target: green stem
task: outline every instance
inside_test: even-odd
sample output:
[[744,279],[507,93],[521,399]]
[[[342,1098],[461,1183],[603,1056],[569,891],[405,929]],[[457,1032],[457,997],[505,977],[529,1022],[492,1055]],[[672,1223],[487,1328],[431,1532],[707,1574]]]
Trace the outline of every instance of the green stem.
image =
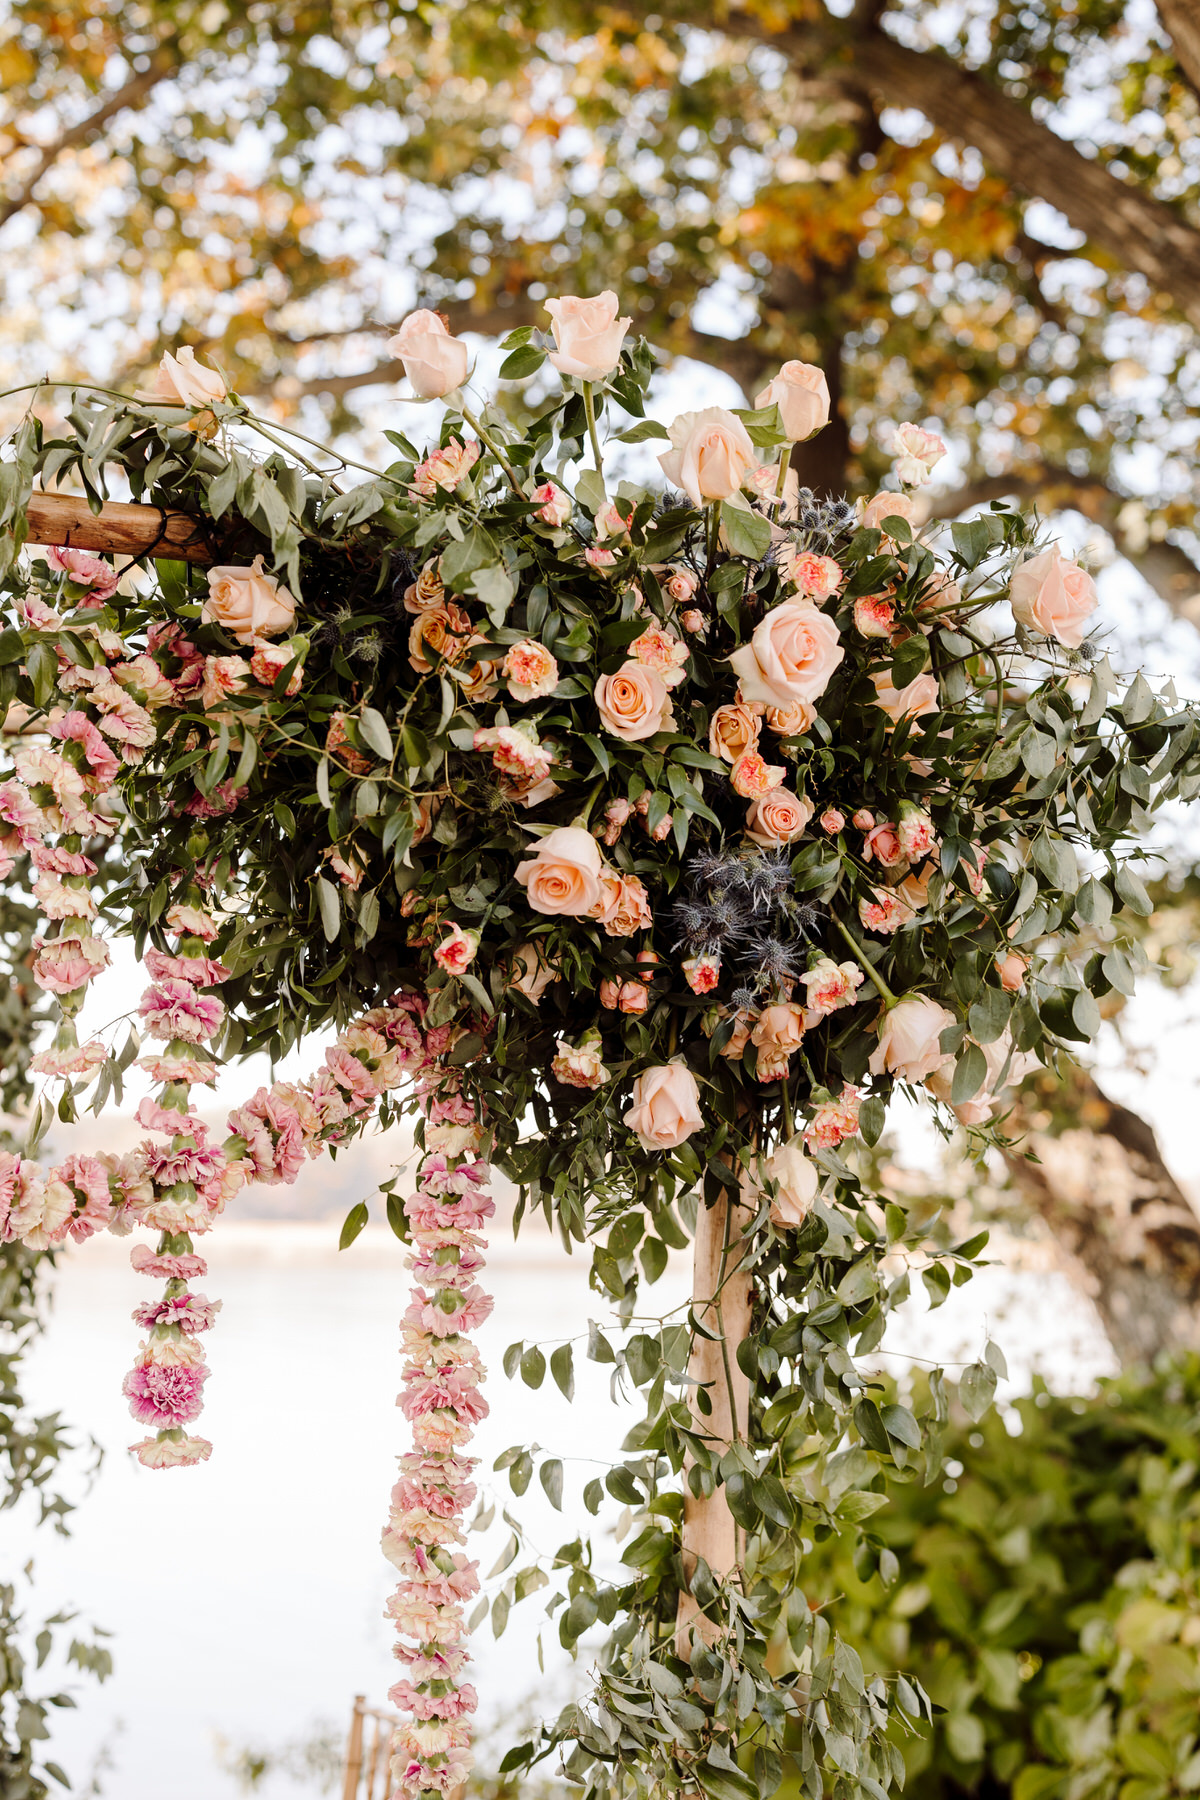
[[715,564],[717,550],[719,546],[719,501],[710,502],[706,546],[706,575],[710,575]]
[[472,427],[480,438],[489,448],[504,472],[515,493],[522,498],[526,497],[522,486],[510,462],[499,444],[463,401],[459,406],[464,421]]
[[898,1004],[898,1000],[873,966],[862,945],[839,918],[831,912],[830,917],[833,924],[857,958],[888,1008]]
[[791,462],[792,445],[787,444],[781,450],[779,470],[773,504],[779,505],[783,502],[787,475]]
[[592,447],[596,472],[603,478],[603,465],[600,445],[598,437],[592,383],[585,380],[582,384],[584,405],[589,435]]

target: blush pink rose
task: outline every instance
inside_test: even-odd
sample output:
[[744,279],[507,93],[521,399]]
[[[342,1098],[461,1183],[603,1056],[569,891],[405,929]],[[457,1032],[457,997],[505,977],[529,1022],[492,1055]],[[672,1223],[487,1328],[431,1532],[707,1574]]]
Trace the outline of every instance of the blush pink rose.
[[198,362],[192,347],[184,346],[175,354],[164,352],[157,367],[152,387],[139,396],[147,400],[180,404],[194,408],[210,405],[225,399],[228,391],[223,378],[214,370]]
[[783,365],[778,375],[756,396],[755,407],[761,409],[775,404],[779,409],[784,434],[792,443],[807,440],[828,423],[831,403],[826,376],[821,369],[798,360],[790,360]]
[[915,503],[909,495],[884,491],[876,495],[863,506],[860,524],[869,529],[881,529],[885,519],[891,517],[901,518],[912,527],[915,523],[916,513]]
[[658,672],[631,658],[613,675],[601,676],[596,682],[594,694],[602,725],[613,735],[627,742],[641,741],[671,727],[674,722],[669,690]]
[[541,839],[532,858],[519,864],[515,873],[516,880],[526,888],[529,905],[542,914],[579,917],[589,913],[600,902],[602,861],[599,848],[589,832],[579,827],[559,827]]
[[529,499],[535,508],[535,516],[539,521],[555,527],[560,527],[566,523],[572,510],[572,498],[564,490],[550,480],[533,489]]
[[603,380],[618,366],[623,342],[633,319],[618,317],[620,301],[614,292],[607,290],[592,298],[568,296],[547,301],[544,308],[551,316],[551,327],[556,347],[549,357],[550,362],[562,374],[591,382]]
[[806,1029],[803,1006],[787,1000],[765,1008],[756,1021],[750,1034],[750,1041],[758,1048],[789,1055],[798,1047]]
[[799,1136],[783,1145],[760,1165],[762,1176],[777,1187],[770,1209],[771,1223],[782,1228],[793,1228],[802,1224],[812,1208],[819,1190],[819,1170],[804,1152],[803,1139]]
[[757,462],[754,447],[743,424],[732,413],[717,406],[679,415],[668,430],[672,448],[658,457],[667,479],[684,490],[698,508],[713,500],[726,500],[737,494]]
[[823,693],[844,655],[834,620],[807,601],[785,601],[768,613],[756,628],[750,641],[728,658],[738,677],[743,700],[786,710],[801,701],[810,705]]
[[1014,571],[1010,585],[1010,603],[1014,617],[1027,631],[1057,641],[1068,648],[1078,648],[1084,638],[1087,621],[1099,602],[1093,579],[1078,564],[1063,556],[1055,544],[1025,562]]
[[466,378],[469,358],[466,346],[451,334],[443,317],[434,311],[421,309],[407,315],[396,333],[389,339],[387,347],[393,356],[401,360],[414,393],[421,400],[441,398],[461,386]]
[[903,998],[887,1012],[880,1031],[878,1044],[867,1065],[873,1074],[889,1073],[905,1081],[921,1082],[954,1059],[940,1048],[940,1034],[957,1022],[949,1010],[927,996],[915,995]]
[[870,861],[874,856],[884,868],[894,867],[906,860],[896,827],[886,821],[874,827],[866,836],[862,848],[862,853],[865,861]]
[[757,748],[762,726],[761,709],[743,704],[726,704],[717,708],[711,716],[709,724],[709,751],[733,766],[746,752]]
[[1028,969],[1028,960],[1018,952],[1010,950],[1001,957],[997,957],[995,964],[1002,988],[1009,992],[1019,992],[1023,986]]
[[289,591],[273,576],[265,572],[262,556],[257,556],[250,567],[220,566],[208,569],[209,595],[200,614],[204,621],[219,623],[243,644],[252,645],[256,637],[275,636],[290,628],[295,617],[296,603]]
[[888,673],[878,673],[871,677],[876,690],[876,704],[882,708],[895,725],[906,719],[917,719],[939,710],[939,691],[936,677],[928,672],[917,676],[901,690],[895,688]]
[[845,816],[836,808],[829,807],[822,811],[819,820],[822,830],[831,835],[835,835],[841,832],[845,825]]
[[631,1107],[624,1113],[624,1123],[635,1132],[647,1150],[660,1150],[678,1147],[704,1124],[700,1109],[698,1084],[690,1069],[680,1061],[649,1068],[634,1081]]
[[768,849],[792,842],[802,835],[813,815],[813,805],[809,800],[800,798],[789,789],[781,786],[764,796],[753,801],[748,810],[746,822],[746,835],[753,842]]

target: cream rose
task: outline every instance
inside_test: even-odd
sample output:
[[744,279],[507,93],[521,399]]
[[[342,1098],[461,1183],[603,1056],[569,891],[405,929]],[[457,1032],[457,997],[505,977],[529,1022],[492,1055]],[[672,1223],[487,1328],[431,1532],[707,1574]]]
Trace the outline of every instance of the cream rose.
[[915,502],[909,495],[884,491],[877,494],[863,505],[860,523],[866,528],[881,529],[886,518],[897,517],[907,522],[911,527],[915,527],[916,513]]
[[632,318],[618,318],[619,300],[614,292],[607,290],[592,299],[570,296],[546,301],[545,309],[550,315],[556,349],[548,356],[552,364],[562,374],[593,382],[604,379],[618,366],[624,338],[632,322]]
[[770,1208],[770,1219],[777,1227],[794,1228],[801,1225],[811,1211],[817,1196],[820,1178],[817,1167],[804,1152],[802,1136],[796,1136],[760,1164],[761,1176],[778,1186]]
[[640,741],[672,726],[674,722],[669,690],[658,672],[634,660],[627,660],[615,674],[600,677],[595,685],[594,696],[603,726],[615,736],[627,742]]
[[600,901],[602,860],[598,846],[588,831],[578,827],[559,827],[541,839],[532,858],[519,864],[515,872],[516,880],[526,888],[529,903],[534,910],[543,914],[580,917],[588,913]]
[[725,500],[738,493],[758,459],[745,427],[732,413],[718,406],[678,415],[668,430],[672,448],[658,457],[667,479],[683,489],[699,508],[714,500]]
[[811,705],[824,691],[844,656],[834,620],[807,601],[795,600],[777,606],[758,624],[749,643],[733,653],[728,660],[738,676],[743,701],[757,702],[786,711],[801,702]]
[[1012,573],[1009,598],[1014,617],[1028,631],[1057,641],[1068,648],[1078,648],[1085,636],[1086,622],[1099,602],[1093,579],[1078,564],[1063,556],[1055,544],[1025,562]]
[[547,961],[538,945],[532,941],[517,946],[512,953],[509,969],[508,984],[536,1004],[549,986],[560,979],[560,970]]
[[388,350],[403,363],[406,375],[416,396],[425,400],[443,397],[462,385],[466,378],[469,358],[466,346],[451,334],[444,319],[432,310],[420,309],[407,316],[396,333],[388,341]]
[[798,1048],[805,1031],[804,1008],[796,1002],[786,1001],[765,1008],[756,1021],[749,1038],[757,1048],[789,1055]]
[[194,408],[208,406],[226,399],[228,390],[220,374],[197,361],[193,349],[185,345],[175,354],[164,352],[157,367],[152,387],[141,396],[152,401],[175,403]]
[[820,368],[797,360],[785,362],[773,381],[756,396],[755,406],[760,409],[775,404],[779,409],[784,433],[792,443],[808,439],[828,423],[830,415],[830,396],[825,374]]
[[887,673],[873,675],[872,680],[876,690],[876,704],[882,708],[895,725],[907,718],[918,718],[937,711],[939,707],[939,692],[936,677],[929,673],[919,675],[902,689],[896,690]]
[[202,607],[201,620],[220,624],[240,642],[249,645],[258,637],[277,636],[291,627],[295,617],[296,603],[288,589],[264,570],[262,556],[257,556],[249,568],[238,566],[218,566],[208,569],[209,596]]
[[683,1143],[704,1122],[699,1105],[699,1089],[694,1075],[682,1062],[649,1068],[634,1081],[631,1107],[624,1113],[624,1123],[635,1131],[645,1148],[651,1150],[672,1149]]
[[751,803],[746,818],[746,835],[755,844],[768,849],[792,842],[802,834],[812,817],[814,809],[811,802],[796,795],[786,787],[780,787]]
[[745,704],[727,704],[717,708],[710,718],[709,731],[709,751],[730,764],[736,763],[747,751],[757,748],[761,731],[761,711]]
[[956,1024],[954,1014],[927,996],[914,995],[903,998],[887,1012],[879,1036],[879,1042],[868,1063],[870,1072],[877,1075],[886,1072],[910,1082],[922,1082],[954,1059],[940,1048],[940,1033]]

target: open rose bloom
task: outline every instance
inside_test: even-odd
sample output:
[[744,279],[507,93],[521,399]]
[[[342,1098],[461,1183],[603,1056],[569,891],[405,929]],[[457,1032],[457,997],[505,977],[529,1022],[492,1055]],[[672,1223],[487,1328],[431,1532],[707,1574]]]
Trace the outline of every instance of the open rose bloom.
[[[651,1407],[623,1493],[638,1517],[622,1569],[620,1640],[601,1653],[626,1735],[659,1720],[644,1780],[674,1794],[737,1772],[750,1705],[759,1770],[798,1750],[794,1661],[772,1675],[788,1616],[784,1575],[821,1509],[775,1449],[802,1442],[814,1469],[848,1449],[866,1492],[913,1435],[904,1416],[868,1400],[854,1357],[883,1330],[901,1269],[944,1259],[959,1225],[876,1193],[887,1107],[901,1091],[980,1148],[1000,1147],[1009,1090],[1039,1061],[1049,1083],[1143,954],[1131,926],[1148,823],[1200,796],[1200,711],[1156,679],[1132,684],[1087,642],[1102,624],[1095,583],[1034,518],[1002,502],[948,529],[915,496],[942,454],[936,423],[900,422],[882,491],[841,503],[798,486],[834,406],[823,370],[789,358],[748,407],[699,406],[658,419],[633,301],[608,291],[556,297],[505,341],[503,403],[471,383],[468,349],[434,310],[414,310],[394,335],[388,466],[372,475],[307,446],[292,457],[284,420],[251,424],[215,369],[172,350],[149,400],[114,401],[100,452],[89,405],[56,408],[54,435],[5,449],[14,533],[3,540],[7,715],[0,771],[0,875],[38,911],[10,973],[53,1017],[35,1045],[38,1121],[77,1116],[69,1154],[0,1152],[0,1237],[39,1252],[129,1232],[146,1293],[126,1384],[143,1468],[196,1465],[216,1302],[195,1291],[204,1245],[250,1184],[280,1187],[381,1124],[405,1147],[387,1211],[414,1283],[400,1323],[402,1467],[384,1532],[405,1722],[391,1753],[397,1800],[455,1792],[466,1776],[474,1689],[462,1677],[479,1576],[466,1555],[476,1495],[469,1441],[488,1413],[475,1330],[484,1323],[489,1165],[567,1240],[589,1245],[597,1310],[606,1292],[637,1330],[610,1348],[620,1380]],[[75,541],[25,554],[20,495],[55,486],[65,447],[149,510],[115,517],[149,546],[118,582],[100,522],[81,501]],[[741,1587],[729,1562],[704,1600],[694,1521],[719,1511],[736,1465],[740,1535],[771,1579]],[[612,1619],[607,1575],[567,1547],[553,1625],[566,1643]],[[101,1021],[131,1013],[151,1087],[119,1155],[87,1134],[139,1045]],[[715,1410],[726,1377],[704,1318],[726,1305],[756,1346],[728,1360],[755,1396],[735,1455]],[[527,1308],[504,1325],[529,1383],[571,1388],[572,1354]],[[877,1727],[834,1655],[827,1702],[803,1709],[816,1771],[834,1766],[821,1718]],[[97,1005],[115,934],[135,945],[143,978],[115,1009]],[[691,1311],[637,1292],[696,1239]],[[308,1046],[298,1074],[240,1087],[244,1056]],[[747,1661],[715,1701],[693,1639],[711,1629],[717,1658]],[[508,1473],[557,1497],[556,1457],[527,1447]],[[599,1792],[591,1723],[573,1731],[571,1777]],[[694,1745],[681,1760],[660,1728],[664,1706],[686,1706]],[[186,560],[158,538],[186,500],[197,530]],[[537,1562],[507,1576],[505,1604],[533,1585]],[[642,1511],[652,1481],[685,1512]],[[67,484],[31,518],[72,510]],[[429,272],[431,294],[454,290],[449,268]],[[24,1106],[21,1057],[6,1076]]]

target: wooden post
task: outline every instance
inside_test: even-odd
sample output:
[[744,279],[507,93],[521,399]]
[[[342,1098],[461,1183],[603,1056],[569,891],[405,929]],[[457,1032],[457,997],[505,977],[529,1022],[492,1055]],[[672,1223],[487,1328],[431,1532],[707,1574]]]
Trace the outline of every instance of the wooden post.
[[348,1745],[343,1791],[343,1800],[355,1800],[358,1790],[363,1757],[364,1721],[366,1699],[365,1695],[356,1695],[354,1702]]
[[[743,1253],[741,1231],[751,1213],[726,1189],[713,1207],[700,1206],[694,1245],[693,1310],[698,1321],[718,1338],[695,1337],[688,1372],[706,1390],[712,1408],[706,1416],[692,1399],[693,1429],[721,1453],[736,1439],[746,1440],[750,1383],[736,1362],[737,1346],[749,1333],[752,1297],[750,1272],[738,1267]],[[739,1533],[722,1485],[708,1498],[695,1497],[688,1486],[685,1464],[683,1539],[683,1564],[689,1580],[700,1556],[718,1577],[726,1577],[739,1565],[740,1553]],[[682,1591],[677,1612],[676,1654],[690,1661],[692,1629],[710,1643],[716,1635],[716,1626],[701,1616],[693,1596]]]
[[184,512],[165,511],[157,507],[106,501],[99,514],[92,513],[85,498],[76,495],[36,492],[31,497],[28,510],[28,541],[34,544],[72,547],[138,557],[151,552],[162,557],[208,565],[218,560],[205,536],[205,520]]

